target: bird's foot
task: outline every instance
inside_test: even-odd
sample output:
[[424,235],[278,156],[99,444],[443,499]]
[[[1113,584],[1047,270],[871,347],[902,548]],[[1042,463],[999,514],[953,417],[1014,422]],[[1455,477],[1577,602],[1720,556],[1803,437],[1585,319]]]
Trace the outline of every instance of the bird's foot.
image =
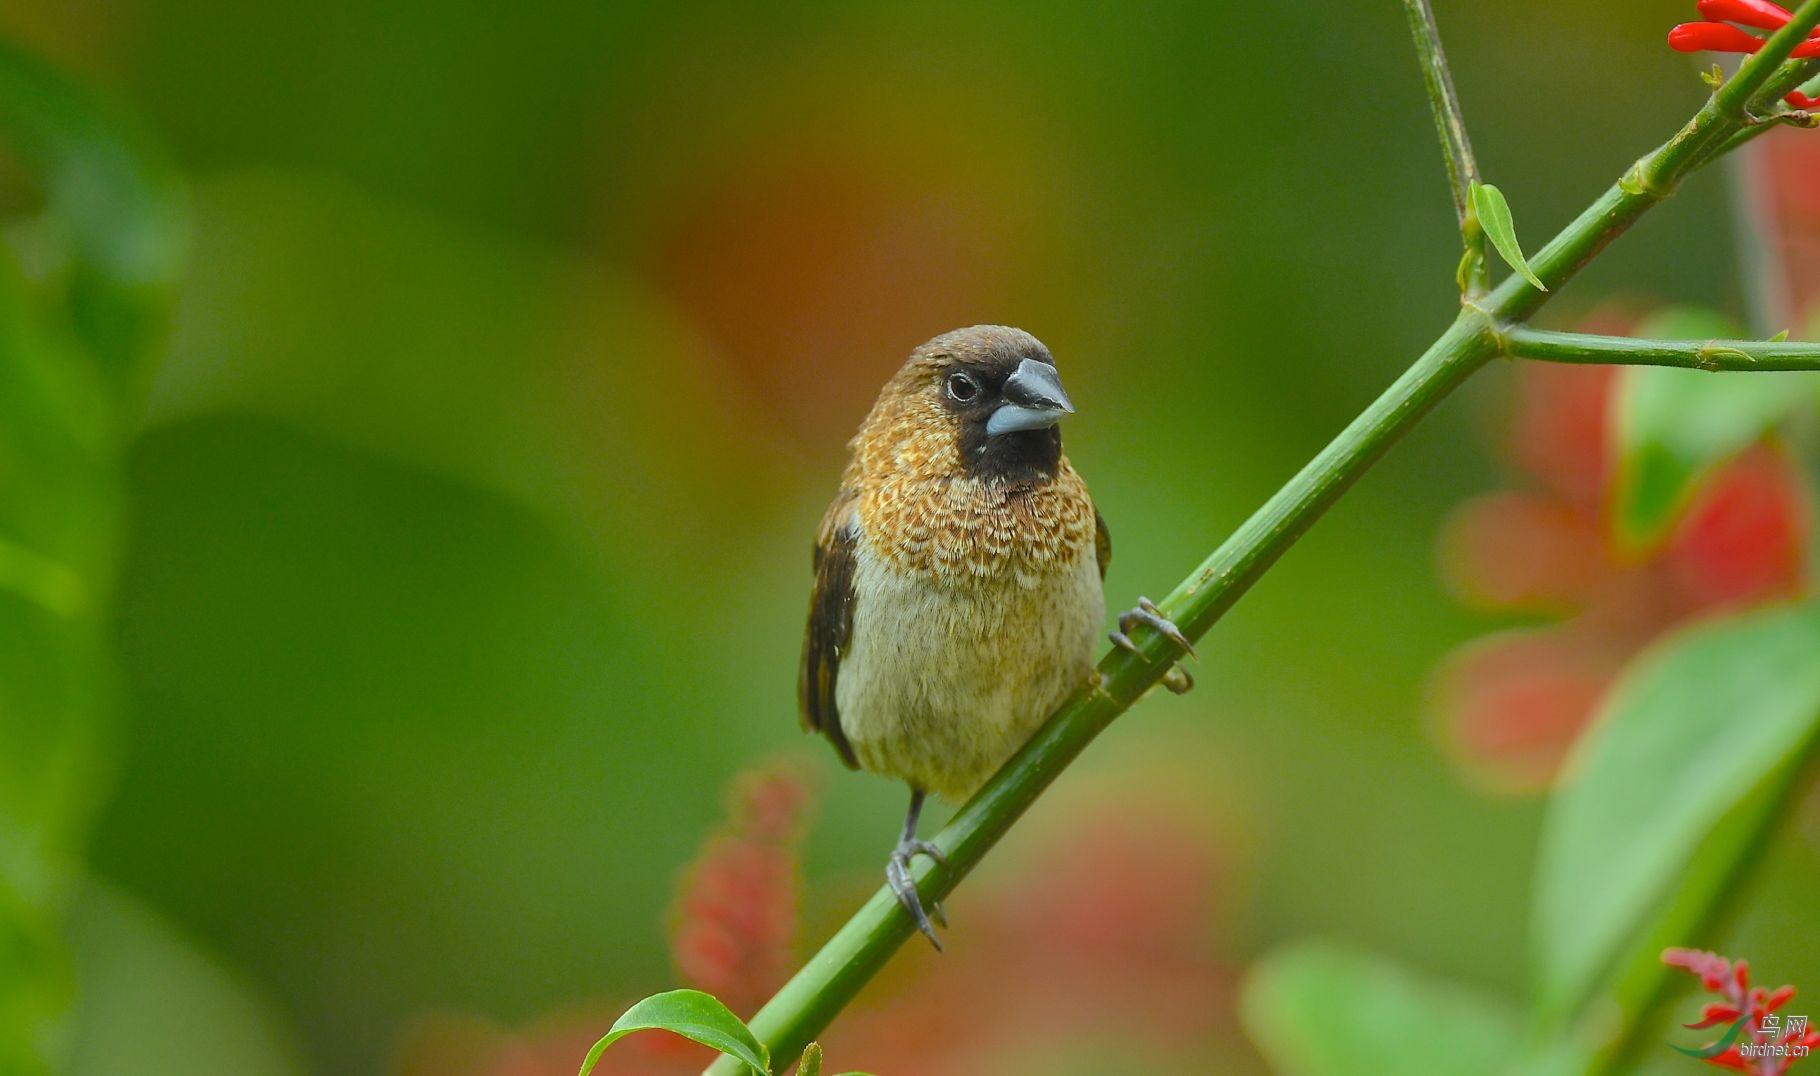
[[[1140,597],[1138,606],[1120,615],[1117,620],[1118,628],[1108,635],[1115,646],[1142,657],[1142,651],[1126,634],[1137,624],[1146,625],[1174,643],[1190,657],[1198,657],[1191,643],[1175,624],[1165,616],[1157,606],[1146,597]],[[1184,694],[1193,688],[1193,677],[1178,663],[1173,663],[1160,682],[1174,694]]]
[[1175,624],[1166,617],[1157,606],[1146,597],[1140,597],[1138,606],[1121,614],[1117,619],[1118,629],[1108,634],[1113,644],[1134,654],[1142,656],[1142,650],[1125,634],[1138,624],[1144,624],[1175,643],[1190,657],[1198,657],[1191,643]]
[[924,934],[939,953],[944,948],[934,931],[931,917],[944,928],[948,925],[944,910],[939,901],[931,902],[929,910],[925,911],[909,866],[915,854],[925,854],[946,868],[947,858],[940,848],[931,842],[914,838],[906,838],[893,850],[886,868],[887,881],[898,901],[911,916],[920,932]]

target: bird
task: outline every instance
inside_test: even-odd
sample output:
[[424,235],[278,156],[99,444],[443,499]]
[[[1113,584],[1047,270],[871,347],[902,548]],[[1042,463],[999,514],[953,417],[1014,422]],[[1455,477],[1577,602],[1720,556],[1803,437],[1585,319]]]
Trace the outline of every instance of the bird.
[[[904,780],[911,790],[907,818],[884,871],[890,890],[937,951],[942,948],[909,867],[918,853],[947,864],[941,848],[916,836],[919,817],[928,794],[963,803],[1012,755],[1062,702],[1096,675],[1094,657],[1105,614],[1103,580],[1111,554],[1110,533],[1084,482],[1063,453],[1059,421],[1075,412],[1050,352],[1034,335],[1006,325],[978,325],[941,334],[915,348],[881,391],[853,439],[839,488],[816,530],[812,560],[814,579],[799,675],[799,710],[804,729],[825,735],[846,766]],[[1192,654],[1188,639],[1147,599],[1118,618],[1113,643],[1138,653],[1126,632],[1143,622]]]

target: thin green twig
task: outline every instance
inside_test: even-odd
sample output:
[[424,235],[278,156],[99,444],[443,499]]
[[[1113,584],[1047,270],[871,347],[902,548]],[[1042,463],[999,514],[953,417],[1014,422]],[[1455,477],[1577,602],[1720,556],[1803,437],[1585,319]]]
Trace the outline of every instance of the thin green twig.
[[1764,135],[1779,126],[1787,126],[1799,128],[1812,128],[1820,125],[1820,116],[1801,110],[1788,110],[1773,113],[1745,126],[1731,135],[1711,152],[1714,158],[1725,156]]
[[1820,371],[1820,343],[1789,341],[1739,340],[1662,340],[1604,336],[1516,327],[1504,332],[1506,352],[1513,357],[1560,363],[1663,366],[1712,371]]
[[1472,183],[1481,179],[1465,125],[1463,115],[1429,0],[1403,0],[1443,154],[1464,247],[1463,259],[1458,276],[1463,293],[1472,296],[1483,294],[1489,287],[1489,268],[1485,235],[1474,212],[1469,192]]

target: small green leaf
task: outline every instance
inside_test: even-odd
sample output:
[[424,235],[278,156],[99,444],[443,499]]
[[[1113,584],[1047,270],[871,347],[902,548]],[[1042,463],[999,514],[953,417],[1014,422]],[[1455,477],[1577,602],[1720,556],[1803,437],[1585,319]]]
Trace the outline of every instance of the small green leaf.
[[[1371,1072],[1395,1072],[1413,1076],[1484,1076],[1509,1070],[1519,1051],[1519,1026],[1513,1008],[1495,999],[1480,996],[1458,984],[1423,976],[1393,962],[1339,944],[1308,941],[1271,954],[1252,968],[1242,987],[1240,1013],[1244,1027],[1275,1070],[1285,1076],[1350,1076]],[[1526,1071],[1554,1072],[1553,1066],[1531,1066]]]
[[[818,1042],[811,1041],[805,1049],[797,1069],[795,1076],[820,1076],[823,1063],[823,1052]],[[837,1076],[870,1076],[870,1074],[854,1071],[850,1071]]]
[[1672,637],[1641,657],[1614,688],[1591,730],[1577,745],[1547,813],[1539,855],[1533,945],[1538,1015],[1546,1027],[1566,1025],[1613,974],[1624,974],[1621,1002],[1638,1005],[1655,979],[1622,966],[1627,953],[1653,965],[1658,944],[1689,944],[1686,933],[1733,875],[1802,760],[1811,752],[1820,720],[1820,605],[1806,603],[1708,624]]
[[[1756,441],[1805,397],[1802,387],[1817,380],[1805,373],[1761,372],[1715,376],[1701,371],[1656,367],[1633,367],[1621,372],[1617,390],[1615,426],[1618,441],[1612,522],[1617,539],[1628,549],[1646,549],[1658,542],[1686,508],[1707,473]],[[1639,335],[1677,339],[1709,339],[1739,336],[1738,326],[1713,311],[1687,307],[1666,309],[1640,323]]]
[[1790,330],[1786,328],[1768,338],[1768,342],[1783,342],[1788,340],[1790,335]]
[[1536,289],[1546,292],[1547,288],[1529,265],[1517,238],[1511,213],[1507,201],[1497,187],[1475,181],[1471,182],[1469,189],[1473,210],[1486,234],[1501,257]]
[[769,1076],[767,1051],[744,1023],[712,995],[697,990],[679,989],[651,996],[633,1005],[589,1051],[578,1076],[588,1076],[606,1049],[623,1036],[639,1030],[663,1029],[710,1047],[741,1061],[759,1076]]

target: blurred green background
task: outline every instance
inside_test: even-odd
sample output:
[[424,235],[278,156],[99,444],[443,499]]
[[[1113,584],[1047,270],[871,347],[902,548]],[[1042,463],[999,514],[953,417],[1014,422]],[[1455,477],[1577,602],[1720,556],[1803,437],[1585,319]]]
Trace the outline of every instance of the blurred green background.
[[[802,749],[826,774],[805,876],[871,880],[900,815],[898,786],[845,772],[797,731],[793,694],[812,533],[870,397],[911,346],[944,329],[988,320],[1025,326],[1052,347],[1080,409],[1067,443],[1117,536],[1108,600],[1161,595],[1404,367],[1452,316],[1455,229],[1401,10],[1394,3],[757,5],[123,2],[23,0],[0,11],[0,31],[122,101],[168,144],[190,189],[195,234],[173,328],[128,461],[129,530],[114,622],[125,706],[90,862],[107,889],[80,904],[75,924],[88,991],[75,1028],[79,1072],[117,1073],[127,1027],[157,1073],[160,1038],[218,1042],[222,1072],[384,1073],[402,1030],[430,1009],[474,1010],[513,1024],[586,997],[632,997],[670,982],[662,916],[676,874],[721,815],[721,787],[756,757]],[[1518,993],[1537,802],[1489,797],[1460,776],[1421,715],[1431,667],[1488,620],[1458,609],[1435,578],[1434,537],[1450,507],[1501,481],[1491,445],[1510,378],[1494,370],[1427,422],[1215,631],[1192,696],[1156,698],[1119,723],[1080,764],[1085,771],[1185,760],[1229,813],[1233,860],[1217,946],[1234,964],[1304,933],[1336,934],[1489,990]],[[1694,109],[1703,89],[1661,35],[1691,4],[1439,4],[1480,159],[1535,245]],[[1583,310],[1611,292],[1738,306],[1720,177],[1705,175],[1599,262],[1558,305]],[[1743,923],[1779,981],[1820,981],[1811,844],[1784,846]],[[13,211],[30,207],[28,187],[9,169],[1,189]]]

